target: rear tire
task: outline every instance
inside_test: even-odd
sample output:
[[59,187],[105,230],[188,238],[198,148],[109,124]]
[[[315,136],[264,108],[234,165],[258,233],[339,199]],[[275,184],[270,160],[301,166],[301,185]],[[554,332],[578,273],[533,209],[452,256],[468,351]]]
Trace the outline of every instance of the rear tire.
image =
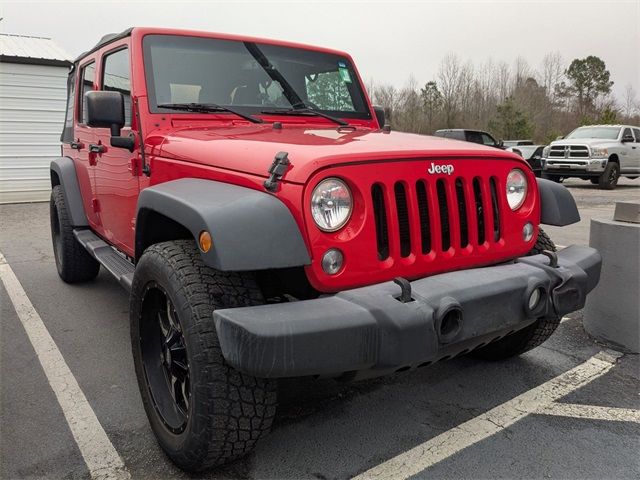
[[60,279],[68,283],[75,283],[94,279],[99,273],[100,265],[84,248],[77,240],[73,233],[73,227],[70,222],[62,186],[58,185],[53,187],[50,199],[50,219],[51,231],[55,262]]
[[[559,324],[560,319],[556,317],[541,318],[531,325],[523,329],[474,351],[472,355],[488,360],[501,360],[522,354],[540,345],[548,339],[554,332]],[[528,255],[534,255],[542,253],[542,251],[547,250],[555,252],[557,250],[555,244],[547,234],[540,228],[539,233],[536,243]]]
[[130,300],[131,336],[134,363],[144,407],[159,444],[175,464],[188,471],[200,471],[236,460],[251,451],[259,439],[269,432],[276,408],[276,381],[255,378],[239,372],[226,363],[222,355],[213,320],[214,309],[264,304],[263,296],[252,275],[248,273],[220,272],[205,266],[194,241],[180,240],[153,245],[144,252],[136,268]]
[[598,183],[600,189],[611,190],[615,188],[618,182],[620,174],[620,169],[619,164],[615,162],[609,161],[606,166],[604,172],[600,175]]

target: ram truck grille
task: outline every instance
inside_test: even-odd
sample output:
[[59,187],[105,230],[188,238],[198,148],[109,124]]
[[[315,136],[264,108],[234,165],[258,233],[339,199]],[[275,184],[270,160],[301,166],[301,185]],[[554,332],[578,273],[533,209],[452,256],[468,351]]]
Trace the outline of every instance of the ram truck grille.
[[[525,242],[521,234],[525,223],[530,222],[537,228],[539,221],[539,205],[536,181],[530,168],[521,161],[506,159],[474,159],[436,160],[454,167],[451,174],[428,174],[430,160],[421,159],[371,164],[337,166],[318,173],[309,183],[305,200],[309,205],[311,189],[324,178],[337,177],[347,181],[354,198],[354,211],[346,227],[335,233],[320,232],[311,219],[307,217],[307,229],[313,257],[312,265],[307,268],[307,276],[314,287],[321,291],[336,291],[403,277],[411,280],[437,273],[493,264],[527,254],[534,241]],[[505,184],[509,171],[516,167],[527,173],[529,192],[524,206],[514,213],[506,203]],[[330,248],[339,248],[344,254],[345,262],[343,270],[335,276],[325,275],[321,268],[321,256]]]
[[551,146],[549,152],[549,159],[574,158],[589,158],[589,148],[584,145],[558,145],[556,146]]

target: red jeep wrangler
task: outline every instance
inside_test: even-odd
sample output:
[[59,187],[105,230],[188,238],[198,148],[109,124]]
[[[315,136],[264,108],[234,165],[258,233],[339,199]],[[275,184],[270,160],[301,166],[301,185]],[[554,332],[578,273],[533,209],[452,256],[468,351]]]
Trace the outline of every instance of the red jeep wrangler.
[[95,279],[101,265],[130,291],[131,338],[137,378],[148,418],[162,448],[183,469],[198,470],[231,461],[250,451],[271,426],[276,406],[276,378],[320,375],[353,380],[419,367],[470,352],[492,360],[520,354],[540,344],[555,330],[562,315],[580,309],[599,278],[601,259],[595,249],[575,245],[558,252],[538,224],[567,225],[580,220],[574,200],[563,186],[535,178],[527,164],[515,154],[465,142],[394,132],[384,125],[384,112],[372,106],[350,56],[338,51],[261,39],[165,29],[136,28],[106,37],[75,61],[68,80],[68,103],[61,157],[51,163],[51,229],[59,277],[69,283]]

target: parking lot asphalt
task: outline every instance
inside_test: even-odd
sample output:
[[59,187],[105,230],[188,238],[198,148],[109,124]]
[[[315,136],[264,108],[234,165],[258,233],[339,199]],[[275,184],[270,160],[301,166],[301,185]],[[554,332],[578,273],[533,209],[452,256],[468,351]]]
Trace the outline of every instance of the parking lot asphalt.
[[[489,478],[638,479],[640,475],[640,362],[637,355],[616,355],[591,339],[582,328],[582,312],[577,312],[564,319],[555,335],[544,345],[520,357],[500,362],[487,362],[466,356],[424,368],[358,384],[341,384],[328,380],[291,380],[280,383],[280,406],[272,433],[246,459],[204,474],[202,478],[348,478],[359,475],[370,478]],[[0,250],[52,338],[105,433],[132,478],[194,478],[175,468],[158,448],[142,408],[131,359],[128,320],[128,297],[119,284],[103,271],[94,282],[68,286],[57,277],[50,240],[47,204],[0,205]],[[4,286],[0,282],[0,478],[90,478],[90,474],[65,415],[25,328]],[[640,181],[623,180],[615,191],[601,191],[580,180],[566,182],[579,205],[583,220],[575,226],[546,228],[558,245],[587,244],[590,217],[611,217],[615,201],[640,198]]]

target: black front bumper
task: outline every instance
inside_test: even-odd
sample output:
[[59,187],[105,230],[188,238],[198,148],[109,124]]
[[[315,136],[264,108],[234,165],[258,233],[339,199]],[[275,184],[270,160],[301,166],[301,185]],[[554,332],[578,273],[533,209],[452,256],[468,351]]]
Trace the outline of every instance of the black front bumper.
[[[544,317],[559,317],[583,307],[588,293],[597,285],[600,274],[601,258],[597,251],[589,247],[572,246],[557,253],[557,267],[550,266],[550,259],[543,255],[524,257],[507,264],[440,274],[411,282],[411,302],[400,302],[400,287],[392,281],[343,292],[319,299],[261,306],[216,310],[214,318],[223,354],[226,360],[237,369],[255,376],[269,378],[321,375],[359,374],[370,376],[418,366],[460,354],[519,330]],[[528,298],[536,288],[542,293],[542,299],[531,311]]]

